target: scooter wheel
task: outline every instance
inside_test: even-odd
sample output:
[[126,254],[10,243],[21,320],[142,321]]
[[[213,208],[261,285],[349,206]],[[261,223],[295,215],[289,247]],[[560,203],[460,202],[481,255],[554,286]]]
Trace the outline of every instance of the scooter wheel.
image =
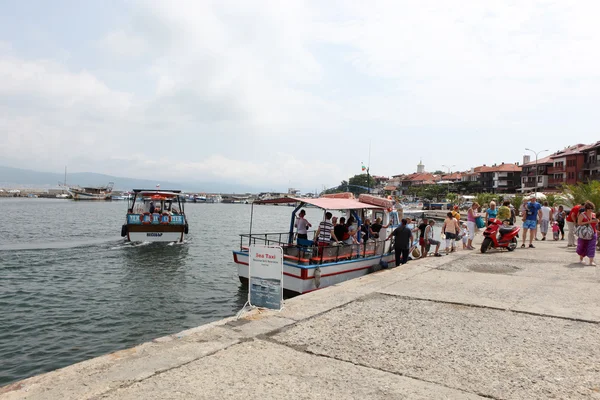
[[488,237],[485,237],[483,241],[480,249],[481,253],[485,253],[492,245],[492,239]]
[[518,246],[518,242],[516,238],[513,238],[507,248],[508,251],[514,251]]

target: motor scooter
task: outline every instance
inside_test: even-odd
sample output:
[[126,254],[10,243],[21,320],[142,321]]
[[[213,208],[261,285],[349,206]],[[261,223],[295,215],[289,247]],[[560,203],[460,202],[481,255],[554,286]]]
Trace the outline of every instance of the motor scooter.
[[502,220],[490,217],[488,226],[483,233],[484,239],[481,245],[481,253],[484,253],[491,248],[504,248],[510,251],[514,251],[517,247],[518,243],[517,238],[519,237],[520,227],[511,225],[504,225]]

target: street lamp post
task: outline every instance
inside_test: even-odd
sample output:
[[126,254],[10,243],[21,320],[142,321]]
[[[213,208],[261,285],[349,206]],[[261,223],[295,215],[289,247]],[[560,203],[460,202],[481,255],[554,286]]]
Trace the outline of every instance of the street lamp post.
[[550,150],[542,150],[537,152],[531,149],[527,148],[524,149],[527,151],[529,151],[535,154],[535,181],[534,194],[537,198],[538,182],[538,155],[541,153],[549,151]]
[[[448,169],[448,175],[452,174],[451,173],[451,168],[452,168],[457,165],[446,166],[448,165],[442,165],[442,167],[444,167]],[[447,196],[449,192],[449,190],[450,180],[447,187]]]

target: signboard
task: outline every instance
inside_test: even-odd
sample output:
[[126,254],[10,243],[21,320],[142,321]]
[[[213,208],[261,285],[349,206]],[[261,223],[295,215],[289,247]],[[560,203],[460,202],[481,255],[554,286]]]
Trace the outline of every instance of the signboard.
[[283,305],[283,252],[281,247],[271,247],[254,245],[249,248],[249,294],[248,301],[251,306],[280,310]]

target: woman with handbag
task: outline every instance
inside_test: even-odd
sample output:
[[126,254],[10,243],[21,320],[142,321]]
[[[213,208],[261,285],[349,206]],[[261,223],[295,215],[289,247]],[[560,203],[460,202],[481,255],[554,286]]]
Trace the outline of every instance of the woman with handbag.
[[476,249],[472,245],[476,230],[478,226],[477,223],[477,218],[481,218],[477,212],[479,205],[477,202],[474,202],[468,210],[467,217],[467,224],[469,235],[467,245],[467,249],[472,250]]
[[597,234],[597,225],[598,221],[594,212],[595,207],[593,203],[587,200],[584,205],[584,212],[580,213],[577,220],[577,227],[574,231],[578,238],[577,247],[576,251],[580,258],[580,263],[583,263],[583,259],[587,256],[589,259],[589,265],[596,266],[594,260],[596,248]]

